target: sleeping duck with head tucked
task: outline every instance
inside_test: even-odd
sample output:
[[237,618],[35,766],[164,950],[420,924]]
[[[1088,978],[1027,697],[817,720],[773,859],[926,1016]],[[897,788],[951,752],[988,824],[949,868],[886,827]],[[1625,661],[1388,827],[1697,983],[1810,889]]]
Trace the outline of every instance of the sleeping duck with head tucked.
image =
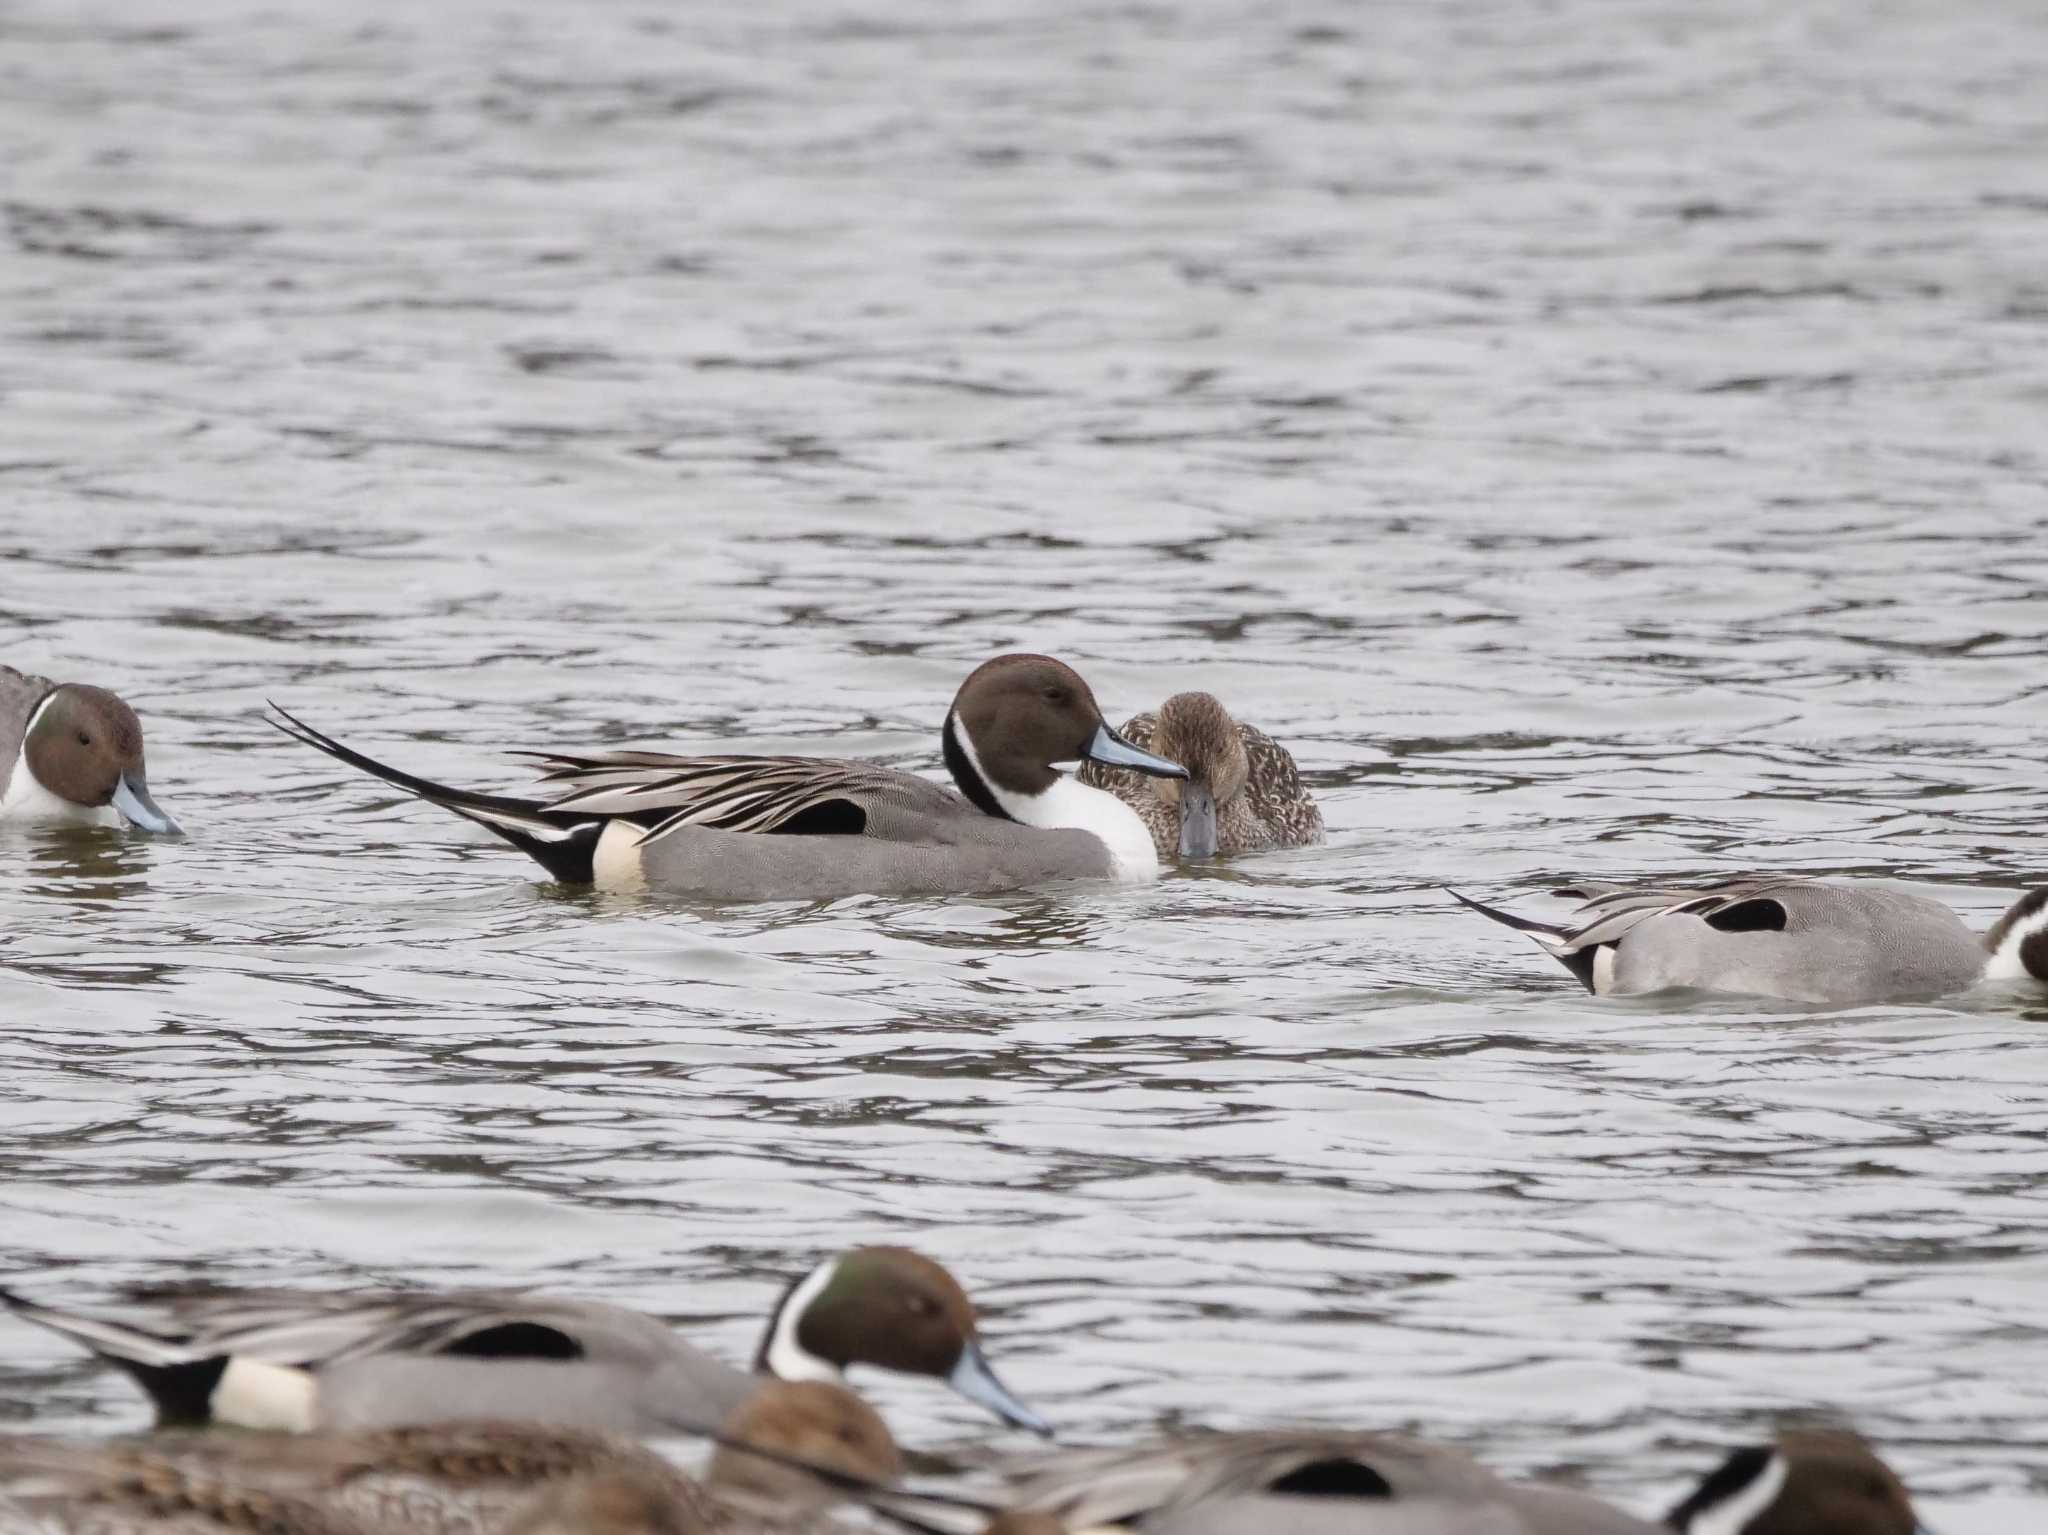
[[855,894],[929,895],[1001,890],[1066,879],[1151,880],[1159,870],[1152,833],[1128,804],[1064,771],[1083,760],[1165,778],[1188,777],[1179,763],[1134,744],[1109,726],[1087,683],[1068,665],[1043,655],[1009,654],[985,662],[964,680],[941,727],[941,746],[957,792],[917,775],[867,762],[818,757],[725,755],[683,756],[655,752],[539,753],[550,794],[526,799],[452,788],[383,764],[324,734],[273,704],[278,728],[306,744],[490,830],[534,858],[559,882],[625,890],[650,889],[714,900],[832,899]]

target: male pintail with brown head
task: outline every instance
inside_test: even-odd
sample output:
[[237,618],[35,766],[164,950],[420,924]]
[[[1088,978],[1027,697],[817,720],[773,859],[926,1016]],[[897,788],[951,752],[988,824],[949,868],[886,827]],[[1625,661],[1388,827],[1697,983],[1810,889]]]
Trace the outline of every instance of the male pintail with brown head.
[[769,1321],[753,1375],[737,1369],[687,1342],[655,1316],[603,1303],[501,1291],[355,1293],[191,1287],[134,1292],[117,1312],[60,1310],[0,1288],[0,1307],[64,1335],[127,1372],[151,1395],[165,1424],[216,1424],[296,1432],[512,1415],[572,1426],[647,1434],[676,1422],[714,1423],[743,1406],[765,1377],[838,1383],[847,1368],[862,1365],[937,1379],[1006,1421],[1044,1435],[1050,1427],[997,1380],[984,1355],[973,1309],[954,1277],[938,1264],[904,1248],[864,1246],[827,1258],[786,1290]]
[[179,833],[180,825],[154,802],[149,791],[141,723],[131,706],[102,687],[75,683],[59,684],[0,665],[0,820],[25,820],[117,826],[126,823],[153,833]]
[[275,725],[303,743],[487,828],[535,858],[556,880],[629,890],[648,888],[718,900],[829,899],[856,894],[939,894],[1005,889],[1063,879],[1147,880],[1157,876],[1158,863],[1147,828],[1125,804],[1070,777],[1064,768],[1084,759],[1160,776],[1186,777],[1180,765],[1136,746],[1108,726],[1085,680],[1049,656],[1014,654],[987,661],[964,680],[941,729],[941,749],[958,793],[914,774],[865,762],[810,757],[682,756],[654,752],[540,753],[553,794],[532,800],[456,789],[386,766],[275,707]]

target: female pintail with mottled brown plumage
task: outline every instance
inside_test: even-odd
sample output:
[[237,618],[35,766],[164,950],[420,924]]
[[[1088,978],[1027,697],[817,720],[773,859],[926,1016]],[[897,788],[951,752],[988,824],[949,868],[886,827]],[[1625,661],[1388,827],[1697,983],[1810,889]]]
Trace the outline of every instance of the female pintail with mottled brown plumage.
[[2029,890],[1979,939],[1942,903],[1881,883],[1768,875],[1697,887],[1587,886],[1553,892],[1584,903],[1556,924],[1525,918],[1449,891],[1461,903],[1528,936],[1596,995],[1631,995],[1685,989],[1839,1006],[1941,996],[1987,981],[2048,981],[2048,885]]
[[1149,1535],[1514,1535],[1900,1535],[1920,1530],[1904,1485],[1859,1437],[1845,1433],[1800,1431],[1733,1453],[1660,1523],[1648,1522],[1579,1491],[1501,1478],[1461,1450],[1391,1434],[1291,1430],[1214,1435],[1128,1449],[1055,1453],[1019,1470],[1011,1489],[1019,1505],[1055,1514],[1069,1529],[1116,1527]]
[[1142,713],[1125,722],[1121,733],[1136,746],[1184,765],[1187,781],[1143,778],[1110,765],[1084,764],[1080,781],[1111,792],[1134,809],[1149,829],[1159,858],[1202,858],[1313,844],[1323,839],[1322,813],[1302,783],[1291,753],[1262,731],[1233,719],[1213,694],[1185,691],[1171,696],[1156,714]]
[[0,819],[119,826],[124,822],[150,832],[179,833],[179,824],[152,800],[148,787],[141,723],[131,707],[115,694],[101,687],[74,683],[61,684],[0,665]]
[[840,1528],[823,1515],[842,1496],[841,1477],[868,1491],[892,1484],[902,1473],[902,1456],[878,1415],[850,1391],[822,1382],[772,1382],[717,1433],[721,1446],[701,1483],[625,1436],[515,1420],[472,1420],[390,1429],[323,1432],[287,1438],[236,1436],[161,1436],[146,1442],[88,1444],[26,1437],[0,1438],[0,1515],[31,1520],[38,1535],[698,1535],[724,1531],[787,1535]]
[[751,1375],[687,1343],[656,1317],[607,1304],[494,1291],[365,1294],[190,1288],[132,1292],[118,1315],[59,1310],[0,1289],[0,1303],[26,1320],[51,1328],[126,1371],[148,1392],[166,1424],[222,1423],[285,1431],[386,1426],[508,1414],[573,1426],[644,1434],[720,1421],[744,1404],[765,1377],[836,1382],[854,1364],[935,1378],[1010,1423],[1044,1434],[1050,1427],[1003,1386],[985,1360],[972,1305],[955,1279],[939,1264],[905,1248],[867,1246],[829,1258],[786,1290],[767,1328]]
[[1072,878],[1151,879],[1159,870],[1150,835],[1127,806],[1061,771],[1070,762],[1089,759],[1155,775],[1186,776],[1178,764],[1136,747],[1109,728],[1086,682],[1063,662],[1019,653],[984,662],[962,684],[942,728],[942,750],[959,793],[912,774],[859,761],[804,757],[684,756],[638,751],[585,754],[539,753],[553,797],[527,800],[450,788],[378,763],[273,706],[279,728],[339,760],[486,827],[534,858],[558,881],[627,889],[652,888],[720,900],[829,899],[855,894],[936,894],[1004,889]]

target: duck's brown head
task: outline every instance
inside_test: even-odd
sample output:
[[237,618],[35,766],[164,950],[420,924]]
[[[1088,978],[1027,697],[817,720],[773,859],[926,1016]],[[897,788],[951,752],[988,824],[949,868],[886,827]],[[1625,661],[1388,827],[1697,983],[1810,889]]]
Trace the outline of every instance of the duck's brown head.
[[64,684],[45,696],[30,719],[23,745],[25,761],[35,781],[58,798],[88,809],[111,806],[131,823],[151,832],[177,832],[177,823],[156,805],[149,795],[140,720],[128,704],[109,690],[82,684]]
[[789,1289],[771,1319],[755,1367],[786,1380],[837,1380],[841,1371],[856,1363],[944,1380],[955,1390],[1012,1423],[1044,1434],[1050,1427],[1003,1386],[983,1356],[973,1306],[955,1278],[939,1263],[906,1248],[878,1246],[852,1249],[828,1259]]
[[1158,779],[1152,787],[1167,803],[1179,806],[1181,824],[1180,856],[1187,859],[1213,856],[1217,849],[1217,818],[1220,811],[1243,793],[1250,774],[1250,762],[1237,724],[1214,696],[1205,692],[1182,692],[1169,697],[1158,713],[1151,744],[1158,753],[1187,767],[1187,783]]
[[1843,1431],[1795,1430],[1782,1433],[1774,1444],[1749,1447],[1735,1452],[1668,1516],[1666,1523],[1679,1532],[1728,1531],[1732,1535],[1914,1535],[1921,1530],[1904,1484],[1859,1435]]
[[1153,775],[1186,777],[1181,765],[1140,749],[1109,727],[1088,684],[1069,665],[1047,656],[1020,653],[999,656],[980,665],[960,686],[944,728],[946,765],[965,796],[986,813],[1031,822],[1028,804],[1051,789],[1062,776],[1061,765],[1088,759]]

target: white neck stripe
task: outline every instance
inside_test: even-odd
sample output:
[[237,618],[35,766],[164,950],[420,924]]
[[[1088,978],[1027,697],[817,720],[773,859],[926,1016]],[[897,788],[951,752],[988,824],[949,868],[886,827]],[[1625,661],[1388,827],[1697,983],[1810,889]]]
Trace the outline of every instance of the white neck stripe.
[[1686,1535],[1742,1535],[1752,1521],[1770,1507],[1786,1483],[1788,1468],[1783,1452],[1773,1452],[1755,1478],[1728,1498],[1701,1510],[1686,1525]]
[[974,775],[983,785],[1004,812],[1019,820],[1010,802],[1017,797],[994,783],[982,765],[971,738],[955,713],[949,717],[945,727],[950,734],[952,742],[961,752]]
[[1056,774],[1053,784],[1035,794],[1021,794],[997,784],[983,768],[969,735],[955,717],[949,724],[953,739],[970,767],[1005,814],[1021,824],[1040,829],[1077,829],[1087,832],[1103,844],[1111,856],[1115,878],[1127,881],[1151,880],[1158,876],[1159,864],[1151,834],[1137,814],[1114,795],[1080,783],[1077,779]]
[[32,773],[27,756],[28,738],[41,714],[54,700],[56,689],[52,689],[35,707],[25,724],[17,757],[0,801],[0,819],[48,822],[64,822],[119,827],[124,819],[113,807],[83,805],[62,797],[42,784]]
[[785,1381],[811,1380],[838,1383],[844,1378],[835,1366],[804,1349],[796,1337],[802,1317],[814,1299],[826,1288],[836,1271],[840,1259],[834,1257],[822,1263],[789,1293],[777,1313],[765,1357],[768,1373]]
[[1986,962],[1985,978],[1991,980],[2026,980],[2035,978],[2027,968],[2020,952],[2022,944],[2029,938],[2048,929],[2048,905],[2017,922],[2004,934],[1998,947]]

